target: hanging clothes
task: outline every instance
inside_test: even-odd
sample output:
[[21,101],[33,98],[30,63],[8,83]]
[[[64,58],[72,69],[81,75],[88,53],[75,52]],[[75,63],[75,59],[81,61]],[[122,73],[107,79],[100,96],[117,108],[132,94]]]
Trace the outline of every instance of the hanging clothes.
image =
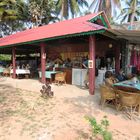
[[140,70],[140,50],[138,53],[138,61],[137,68],[139,72]]
[[131,52],[131,56],[130,63],[131,65],[136,67],[137,65],[137,53],[135,49],[134,48]]

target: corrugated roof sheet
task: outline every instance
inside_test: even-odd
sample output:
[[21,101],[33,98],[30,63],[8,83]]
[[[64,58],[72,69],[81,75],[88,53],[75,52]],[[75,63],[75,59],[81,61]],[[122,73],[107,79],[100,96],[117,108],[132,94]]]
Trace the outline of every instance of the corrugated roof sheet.
[[93,31],[100,30],[104,29],[104,27],[90,22],[88,21],[90,20],[97,16],[101,14],[105,14],[102,12],[98,13],[96,13],[87,15],[82,17],[76,18],[69,20],[67,20],[51,24],[35,28],[30,29],[11,35],[8,36],[0,39],[0,46],[7,46],[17,44],[21,44],[26,42],[30,42],[45,39],[55,38],[57,37],[69,35],[75,34],[88,32]]

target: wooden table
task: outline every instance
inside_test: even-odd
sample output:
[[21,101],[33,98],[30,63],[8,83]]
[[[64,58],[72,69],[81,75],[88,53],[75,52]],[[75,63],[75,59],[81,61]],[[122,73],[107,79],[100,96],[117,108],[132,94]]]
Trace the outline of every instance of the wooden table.
[[[24,69],[16,69],[16,73],[19,79],[19,75],[26,75],[24,76],[28,75],[28,78],[30,74],[30,70]],[[10,72],[11,75],[13,73],[13,69],[11,69]]]

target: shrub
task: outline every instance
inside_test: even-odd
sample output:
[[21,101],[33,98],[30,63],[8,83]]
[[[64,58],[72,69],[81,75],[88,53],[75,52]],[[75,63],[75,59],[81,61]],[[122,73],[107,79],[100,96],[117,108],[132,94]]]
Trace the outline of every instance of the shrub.
[[89,122],[91,127],[92,127],[92,138],[96,138],[97,139],[96,135],[97,136],[98,135],[99,136],[100,135],[101,136],[103,140],[112,140],[112,136],[111,132],[109,132],[107,128],[108,128],[109,124],[109,121],[108,121],[106,116],[104,116],[102,120],[101,119],[100,123],[97,123],[96,119],[93,117],[86,116],[85,119],[89,121],[87,122]]

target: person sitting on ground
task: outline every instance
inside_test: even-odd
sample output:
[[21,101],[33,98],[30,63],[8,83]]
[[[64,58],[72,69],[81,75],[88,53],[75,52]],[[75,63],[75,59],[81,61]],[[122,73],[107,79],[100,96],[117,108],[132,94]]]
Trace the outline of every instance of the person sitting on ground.
[[116,77],[119,82],[127,80],[127,79],[122,69],[120,69],[120,70],[116,76]]
[[105,85],[112,88],[113,84],[114,84],[118,81],[117,80],[111,71],[107,71],[105,74]]

